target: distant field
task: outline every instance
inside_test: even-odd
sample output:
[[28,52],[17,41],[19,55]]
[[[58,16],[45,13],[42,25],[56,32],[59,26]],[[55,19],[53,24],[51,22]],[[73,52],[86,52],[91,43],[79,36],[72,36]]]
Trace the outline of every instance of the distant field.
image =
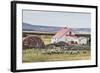
[[45,45],[50,44],[51,43],[51,39],[52,37],[48,35],[44,37],[42,36],[41,38],[43,41]]
[[[23,50],[23,55],[22,60],[24,63],[31,62],[40,62],[53,61],[63,61],[76,60],[86,60],[90,59],[90,51],[86,50],[81,50],[79,54],[64,54],[66,53],[58,54],[50,54],[52,55],[48,54],[42,54],[41,51],[40,51],[37,49],[26,49],[28,50]],[[85,52],[85,53],[84,54],[84,52]]]

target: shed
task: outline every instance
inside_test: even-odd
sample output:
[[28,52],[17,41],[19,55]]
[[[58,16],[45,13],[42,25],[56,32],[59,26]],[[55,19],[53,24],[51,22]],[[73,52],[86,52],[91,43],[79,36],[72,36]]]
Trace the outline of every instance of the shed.
[[88,39],[85,37],[80,37],[76,36],[74,31],[70,28],[65,27],[60,30],[52,37],[51,42],[52,43],[57,43],[62,41],[65,42],[70,45],[75,44],[73,45],[80,44],[87,44]]

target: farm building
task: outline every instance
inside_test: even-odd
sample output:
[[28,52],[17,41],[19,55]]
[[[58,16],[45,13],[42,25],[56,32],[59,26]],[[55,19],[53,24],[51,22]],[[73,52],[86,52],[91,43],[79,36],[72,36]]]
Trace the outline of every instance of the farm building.
[[60,30],[52,37],[51,42],[52,43],[57,43],[63,41],[61,42],[66,42],[68,44],[82,44],[80,45],[84,44],[87,44],[87,42],[89,39],[90,38],[80,36],[80,37],[74,34],[76,33],[70,28],[65,27]]

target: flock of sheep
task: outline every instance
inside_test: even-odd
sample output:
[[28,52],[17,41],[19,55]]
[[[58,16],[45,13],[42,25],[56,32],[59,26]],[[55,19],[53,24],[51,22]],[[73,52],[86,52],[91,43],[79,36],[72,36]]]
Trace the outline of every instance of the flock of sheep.
[[41,53],[44,54],[51,54],[49,55],[54,54],[79,54],[81,52],[78,50],[72,50],[62,49],[58,48],[60,49],[42,49]]
[[[79,46],[69,46],[61,45],[63,46],[59,45],[57,46],[53,44],[49,44],[51,45],[48,45],[44,48],[46,49],[41,49],[41,53],[44,54],[51,54],[49,55],[54,54],[68,54],[73,55],[77,54],[75,55],[80,54],[80,51],[83,50],[89,50],[89,46],[81,46],[83,45]],[[85,53],[87,52],[82,52]]]

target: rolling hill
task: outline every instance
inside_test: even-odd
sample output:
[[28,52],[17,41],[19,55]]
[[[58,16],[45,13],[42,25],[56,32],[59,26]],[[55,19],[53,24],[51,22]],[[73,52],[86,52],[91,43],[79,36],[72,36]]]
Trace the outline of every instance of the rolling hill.
[[[53,33],[54,31],[54,33],[60,30],[62,27],[60,27],[48,26],[34,25],[26,23],[23,22],[22,26],[22,30],[25,31],[31,31],[42,32],[46,32],[50,33],[48,32]],[[91,29],[89,28],[72,28],[72,29],[75,33],[82,34],[90,34],[91,33]]]

